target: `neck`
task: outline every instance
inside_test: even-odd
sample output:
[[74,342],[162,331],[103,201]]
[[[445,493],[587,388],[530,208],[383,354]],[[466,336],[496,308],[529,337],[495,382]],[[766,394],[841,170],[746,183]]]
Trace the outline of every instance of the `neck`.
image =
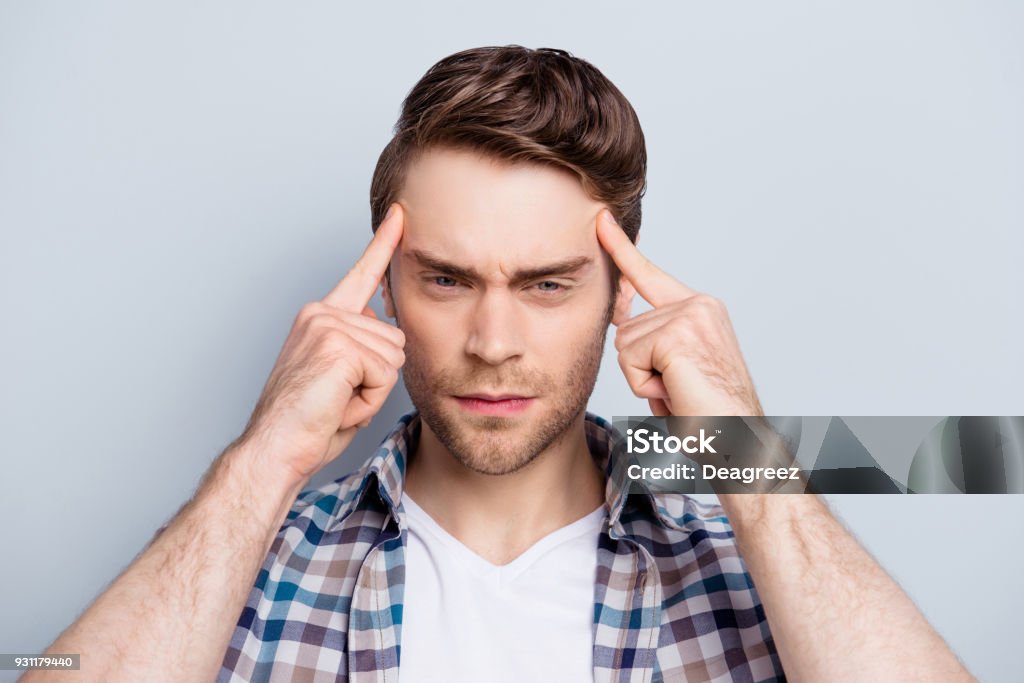
[[584,415],[582,411],[568,430],[526,466],[515,472],[502,475],[481,474],[461,465],[422,420],[419,441],[409,458],[404,489],[438,524],[473,551],[493,564],[507,564],[544,536],[594,511],[604,500],[605,477],[591,457],[584,429]]

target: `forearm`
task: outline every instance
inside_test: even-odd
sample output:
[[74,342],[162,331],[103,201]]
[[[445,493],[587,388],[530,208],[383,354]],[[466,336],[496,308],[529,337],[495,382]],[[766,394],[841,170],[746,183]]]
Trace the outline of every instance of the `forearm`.
[[[259,469],[257,446],[240,442],[222,453],[192,498],[167,527],[47,651],[82,654],[82,680],[123,681],[211,681],[216,677],[234,628],[264,558],[304,482],[289,480]],[[39,671],[25,681],[47,680],[47,672]],[[55,680],[67,672],[49,673]]]
[[900,587],[836,519],[817,495],[774,495],[736,494],[719,496],[736,536],[737,543],[758,593],[789,681],[970,681],[974,680]]

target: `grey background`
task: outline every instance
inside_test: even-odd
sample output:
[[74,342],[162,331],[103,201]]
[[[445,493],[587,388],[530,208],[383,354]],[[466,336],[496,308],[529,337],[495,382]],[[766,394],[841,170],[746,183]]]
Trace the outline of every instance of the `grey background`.
[[[351,265],[369,238],[368,180],[406,92],[434,61],[463,47],[513,43],[566,48],[601,68],[632,101],[645,128],[651,162],[640,247],[680,280],[724,300],[769,415],[1019,415],[1023,412],[1020,303],[1024,168],[1024,10],[1013,2],[701,3],[522,2],[492,6],[450,1],[428,4],[43,2],[0,2],[0,415],[2,548],[0,567],[0,652],[39,652],[101,591],[191,493],[208,464],[242,429],[300,305],[324,295]],[[974,673],[986,681],[1018,680],[1024,497],[834,498],[839,515],[907,590]],[[647,412],[621,379],[611,343],[590,409],[605,416]],[[401,388],[347,454],[315,480],[320,484],[352,468],[410,404]]]

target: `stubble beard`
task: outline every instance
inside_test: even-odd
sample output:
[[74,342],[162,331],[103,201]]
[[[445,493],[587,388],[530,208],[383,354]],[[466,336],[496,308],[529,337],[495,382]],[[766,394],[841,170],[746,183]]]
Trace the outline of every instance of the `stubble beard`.
[[[517,366],[495,367],[480,363],[469,370],[468,374],[432,368],[407,330],[406,359],[403,371],[406,388],[423,421],[453,457],[464,466],[477,473],[493,475],[511,474],[527,466],[540,455],[566,438],[578,417],[585,409],[595,386],[612,311],[610,305],[602,321],[573,356],[577,359],[563,377],[554,377]],[[539,397],[549,407],[547,412],[531,419],[524,418],[471,415],[454,408],[451,397],[481,391],[512,391]]]

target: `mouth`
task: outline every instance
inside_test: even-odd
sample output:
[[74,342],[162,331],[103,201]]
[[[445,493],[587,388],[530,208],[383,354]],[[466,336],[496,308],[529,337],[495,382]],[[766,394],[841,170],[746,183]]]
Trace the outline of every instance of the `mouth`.
[[470,394],[472,395],[454,396],[455,400],[464,410],[479,414],[495,416],[509,416],[524,412],[534,402],[536,397],[511,394]]

